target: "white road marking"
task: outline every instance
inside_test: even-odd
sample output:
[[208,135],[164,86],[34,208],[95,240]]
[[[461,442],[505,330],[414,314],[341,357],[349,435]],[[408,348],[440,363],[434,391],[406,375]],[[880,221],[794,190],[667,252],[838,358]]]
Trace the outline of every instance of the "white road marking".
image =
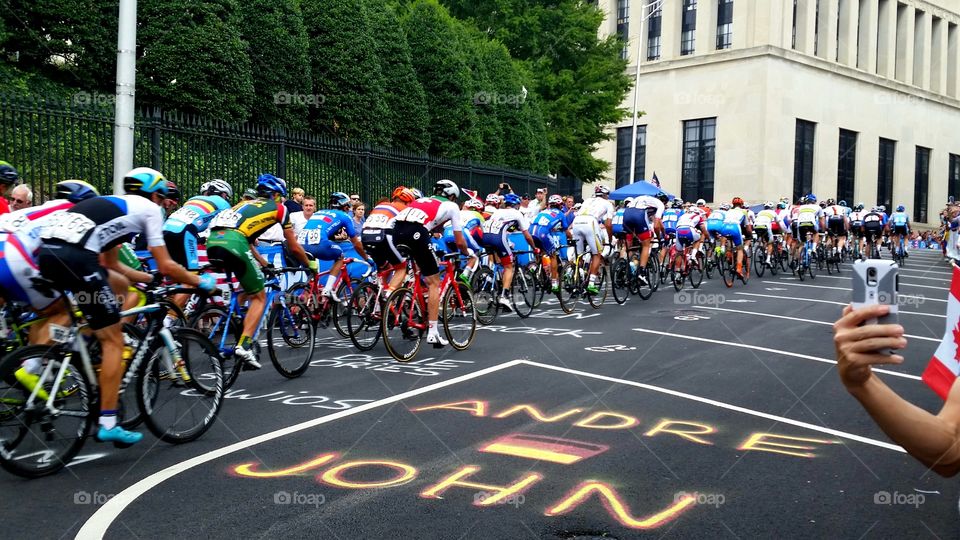
[[[844,306],[848,305],[849,303],[824,300],[804,298],[789,297],[785,296],[770,295],[751,293],[737,292],[734,294],[749,296],[763,297],[798,301],[799,302],[809,302],[830,304]],[[921,316],[925,316],[946,319],[945,315],[930,314],[921,312],[907,311],[901,309],[897,312],[900,314],[905,314]]]
[[[775,354],[795,357],[829,364],[836,365],[837,361],[824,358],[789,352],[757,346],[698,337],[645,329],[635,328],[633,330],[639,332],[652,334],[719,345],[756,350]],[[873,371],[907,379],[916,380],[921,380],[921,377],[913,375],[881,369],[874,368]]]
[[[901,280],[900,283],[901,286],[907,286],[930,289],[941,290],[948,291],[949,287],[936,286],[907,283]],[[851,276],[840,276],[818,275],[816,279],[842,279],[847,280],[851,279]],[[778,279],[778,282],[785,280],[797,281],[797,278],[793,277],[783,277]]]
[[110,526],[123,511],[140,496],[161,483],[181,473],[197,466],[249,447],[376,408],[479,377],[520,364],[523,360],[514,360],[461,376],[362,405],[267,433],[214,450],[173,465],[150,475],[123,490],[96,511],[84,524],[75,537],[79,539],[103,538]]
[[[818,289],[839,290],[850,292],[850,288],[813,285],[794,283],[780,283],[777,281],[768,281],[766,280],[762,283],[787,285],[797,287],[814,288]],[[910,298],[920,300],[946,303],[948,300],[944,300],[900,294],[899,297],[904,298]],[[778,290],[782,291],[787,289],[769,287],[765,289],[774,291]]]
[[698,396],[643,383],[610,377],[577,370],[530,361],[521,361],[525,364],[545,369],[567,373],[578,376],[613,382],[661,393],[745,414],[807,429],[899,452],[907,453],[901,446],[846,432],[783,417]]
[[[946,270],[935,270],[931,269],[927,270],[920,270],[913,268],[909,266],[899,268],[900,273],[907,272],[918,272],[922,275],[929,274],[939,274],[952,275],[952,271]],[[842,263],[842,265],[851,267],[854,265],[851,263]]]

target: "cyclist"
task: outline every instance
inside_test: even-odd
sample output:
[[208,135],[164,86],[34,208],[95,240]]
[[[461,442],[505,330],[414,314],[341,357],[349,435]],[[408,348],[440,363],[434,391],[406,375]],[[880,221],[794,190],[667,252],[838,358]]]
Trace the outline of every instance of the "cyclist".
[[[801,198],[800,205],[797,209],[797,231],[796,242],[797,246],[806,241],[807,232],[812,235],[813,245],[813,253],[816,253],[820,232],[824,227],[823,212],[822,208],[817,204],[815,195],[811,194]],[[811,257],[815,256],[811,253]]]
[[892,241],[893,242],[891,251],[894,252],[898,249],[900,238],[904,241],[903,256],[908,257],[907,247],[910,230],[910,219],[903,205],[898,205],[895,212],[889,217]]
[[743,267],[744,249],[749,247],[754,220],[754,216],[753,212],[743,206],[745,201],[740,197],[734,197],[731,202],[731,207],[725,214],[723,236],[731,241],[734,248],[736,248],[736,272],[742,277],[744,276]]
[[880,207],[874,207],[863,215],[863,231],[866,244],[869,249],[864,251],[864,259],[868,254],[868,250],[870,255],[880,259],[877,243],[882,236],[886,225],[885,216]]
[[[678,220],[677,225],[677,237],[676,242],[677,248],[686,253],[688,260],[694,260],[697,252],[698,253],[704,237],[708,234],[706,223],[703,213],[695,206],[688,206]],[[686,249],[692,246],[693,249],[689,251]]]
[[642,281],[647,282],[647,266],[651,249],[651,245],[654,234],[661,235],[663,230],[662,217],[665,210],[665,205],[669,200],[668,195],[661,191],[654,196],[645,195],[636,198],[625,211],[624,218],[624,226],[628,233],[635,235],[641,242],[642,247],[639,264],[639,276]]
[[706,221],[707,230],[709,236],[713,237],[716,242],[716,252],[719,253],[724,245],[724,239],[722,233],[723,226],[725,219],[726,213],[731,207],[725,203],[719,206],[718,209],[711,212]]
[[307,253],[314,257],[315,261],[333,261],[322,290],[321,294],[335,302],[342,301],[337,297],[334,287],[342,269],[344,260],[342,248],[334,239],[343,231],[361,257],[369,262],[370,268],[377,268],[366,252],[352,218],[347,212],[352,206],[350,198],[346,193],[334,192],[329,197],[329,208],[315,212],[304,226],[297,239]]
[[705,200],[701,198],[696,201],[696,207],[701,211],[704,216],[704,220],[707,220],[712,212],[711,208],[707,205]]
[[485,200],[484,219],[489,219],[492,214],[500,207],[500,199],[499,195],[495,193],[492,193],[487,196]]
[[[463,235],[471,255],[480,252],[483,239],[483,225],[486,221],[482,213],[484,206],[480,199],[471,198],[464,202],[460,215]],[[447,253],[453,253],[456,249],[456,241],[451,224],[447,223],[444,228],[442,240],[442,244]],[[476,267],[466,266],[458,278],[468,286]]]
[[621,248],[625,247],[626,233],[623,224],[623,217],[627,203],[632,202],[632,198],[628,198],[616,206],[614,217],[611,225],[613,236],[617,241]]
[[756,214],[754,225],[754,230],[758,238],[764,238],[766,241],[766,253],[765,264],[769,267],[772,263],[773,243],[774,235],[778,235],[787,229],[786,225],[783,221],[783,214],[778,214],[774,208],[774,204],[772,201],[764,202],[764,208]]
[[387,297],[392,290],[400,286],[406,276],[406,265],[396,256],[387,243],[387,231],[392,228],[397,215],[418,198],[413,190],[400,185],[392,192],[390,201],[376,205],[369,213],[361,229],[361,241],[366,252],[377,266],[380,271],[386,271],[389,267],[393,267],[393,274],[389,283],[382,293],[383,298]]
[[442,179],[434,184],[434,197],[418,199],[397,215],[393,229],[388,232],[388,243],[397,258],[403,260],[397,246],[406,245],[410,250],[410,255],[416,263],[428,289],[428,320],[429,324],[427,342],[438,348],[447,345],[448,341],[440,335],[438,330],[439,296],[440,279],[438,262],[432,250],[431,233],[443,227],[449,221],[452,226],[455,242],[461,253],[468,256],[470,266],[475,266],[478,262],[476,256],[471,256],[463,234],[460,219],[460,210],[456,202],[461,194],[459,187],[452,180]]
[[483,234],[482,245],[497,255],[503,268],[502,283],[502,294],[498,300],[499,304],[507,309],[511,309],[511,304],[509,296],[514,275],[514,271],[512,245],[509,239],[510,232],[515,229],[521,231],[531,248],[535,245],[533,239],[528,231],[530,224],[526,217],[519,209],[522,199],[514,193],[507,193],[504,197],[504,207],[497,210],[482,226]]
[[845,201],[841,201],[838,205],[832,198],[826,201],[826,206],[824,213],[826,221],[827,229],[832,246],[832,252],[835,257],[839,256],[845,246],[847,236],[849,228],[849,217],[850,209],[846,207]]
[[110,441],[121,447],[131,445],[142,440],[142,434],[125,430],[117,424],[117,409],[120,380],[122,375],[121,360],[124,343],[116,297],[126,294],[130,279],[149,282],[153,276],[124,267],[118,261],[119,246],[136,234],[143,235],[160,272],[177,282],[211,291],[216,287],[216,280],[212,275],[196,276],[170,258],[163,240],[161,205],[167,192],[166,179],[158,171],[144,167],[131,170],[123,178],[126,195],[89,198],[51,217],[41,232],[42,243],[38,257],[40,272],[43,277],[77,293],[77,301],[102,348],[100,379],[101,407],[97,440]]
[[[668,246],[676,238],[676,226],[680,216],[683,212],[684,201],[679,198],[675,198],[672,203],[671,208],[665,210],[662,217],[663,231],[663,245]],[[667,254],[667,248],[660,251],[660,262],[662,266]]]
[[5,214],[10,212],[9,204],[6,197],[6,192],[11,186],[19,183],[19,176],[17,171],[12,165],[5,161],[0,161],[0,215]]
[[591,254],[587,291],[591,294],[599,293],[597,282],[601,262],[602,245],[601,224],[608,236],[612,235],[612,220],[615,214],[614,207],[608,199],[610,191],[606,186],[598,185],[594,191],[594,197],[584,201],[572,224],[572,234],[580,250]]
[[215,179],[201,185],[200,195],[191,198],[180,208],[171,214],[164,223],[163,230],[164,240],[172,258],[187,269],[195,271],[199,268],[198,247],[201,233],[205,231],[218,213],[231,207],[229,202],[233,195],[232,187],[225,180]]
[[861,255],[863,252],[863,218],[865,214],[863,203],[858,203],[853,208],[849,216],[850,226],[850,232],[852,237],[852,241],[857,242]]
[[239,203],[232,208],[219,212],[210,225],[210,235],[207,241],[207,254],[211,265],[218,269],[231,272],[238,280],[249,302],[243,325],[242,333],[235,349],[236,356],[249,368],[258,369],[262,367],[252,349],[252,337],[256,332],[266,307],[265,281],[261,268],[270,266],[255,248],[254,243],[260,235],[276,224],[280,224],[289,250],[297,260],[315,271],[317,262],[309,260],[294,233],[289,218],[289,210],[279,201],[287,193],[285,181],[266,172],[257,178],[256,199]]
[[563,210],[563,198],[559,195],[555,194],[548,197],[548,207],[535,216],[530,226],[529,231],[533,239],[534,246],[550,258],[549,272],[551,278],[552,292],[559,292],[558,263],[558,256],[559,244],[554,238],[553,234],[561,230],[566,234],[568,241],[572,241],[572,235],[569,229],[572,220]]

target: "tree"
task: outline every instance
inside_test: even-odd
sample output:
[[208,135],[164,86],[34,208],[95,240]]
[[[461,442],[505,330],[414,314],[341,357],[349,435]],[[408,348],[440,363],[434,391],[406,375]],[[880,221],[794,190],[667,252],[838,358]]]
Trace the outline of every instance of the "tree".
[[212,118],[233,121],[242,121],[248,118],[254,91],[249,58],[237,27],[236,5],[234,0],[141,0],[138,5],[138,47],[137,86],[138,97],[149,103],[183,111],[199,113]]
[[357,142],[369,141],[380,144],[388,143],[389,138],[386,123],[389,113],[386,103],[385,84],[370,28],[365,3],[361,0],[311,0],[303,5],[303,14],[310,42],[314,91],[322,102],[320,106],[313,109],[313,125],[317,131]]
[[430,146],[430,134],[428,130],[429,116],[426,103],[426,94],[416,75],[412,63],[409,45],[398,18],[394,10],[378,0],[372,0],[367,3],[372,36],[377,36],[375,43],[375,52],[381,60],[381,69],[386,82],[385,97],[388,112],[384,123],[393,146],[402,149],[417,152],[426,152]]
[[308,51],[309,42],[298,0],[245,0],[239,3],[239,16],[241,36],[246,43],[254,81],[254,98],[251,121],[274,126],[281,126],[293,130],[305,130],[308,125],[308,106],[319,104],[319,100],[311,98],[313,89]]
[[551,171],[564,175],[573,175],[587,182],[600,179],[610,164],[591,155],[599,143],[612,137],[604,128],[623,119],[625,111],[620,107],[633,81],[625,74],[626,61],[619,57],[624,43],[616,35],[602,40],[596,36],[605,16],[594,3],[577,0],[499,0],[495,2],[477,2],[473,0],[444,0],[454,15],[474,22],[478,28],[489,29],[488,33],[505,44],[515,59],[521,59],[529,66],[534,79],[534,90],[542,99],[544,116],[550,128]]
[[426,93],[426,99],[429,112],[430,152],[437,156],[466,159],[475,156],[480,143],[475,131],[476,113],[470,101],[471,80],[469,70],[459,48],[453,20],[447,11],[434,0],[416,0],[402,20],[411,52],[412,62],[418,78]]
[[491,42],[477,30],[468,27],[457,21],[454,27],[458,37],[458,45],[471,73],[471,85],[469,93],[476,112],[476,121],[473,127],[476,137],[480,143],[473,157],[483,162],[498,164],[504,163],[504,127],[501,122],[505,110],[510,108],[505,91],[508,87],[498,78],[502,75],[491,62],[491,50],[496,48],[496,44]]

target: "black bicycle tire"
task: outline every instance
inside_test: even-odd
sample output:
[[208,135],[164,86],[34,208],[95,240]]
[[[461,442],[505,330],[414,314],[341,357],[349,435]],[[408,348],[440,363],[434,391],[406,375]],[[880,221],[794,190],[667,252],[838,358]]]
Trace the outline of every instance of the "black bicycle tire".
[[[316,342],[315,327],[311,320],[304,331],[308,334],[306,341],[310,349],[306,359],[293,369],[282,366],[277,354],[273,332],[275,326],[285,310],[289,310],[293,307],[299,308],[295,317],[299,317],[301,312],[306,313],[308,317],[310,312],[306,305],[298,299],[291,298],[286,305],[276,304],[269,315],[266,331],[267,349],[272,363],[279,374],[288,379],[298,378],[308,369],[315,353]],[[289,341],[281,333],[279,337],[289,345]]]

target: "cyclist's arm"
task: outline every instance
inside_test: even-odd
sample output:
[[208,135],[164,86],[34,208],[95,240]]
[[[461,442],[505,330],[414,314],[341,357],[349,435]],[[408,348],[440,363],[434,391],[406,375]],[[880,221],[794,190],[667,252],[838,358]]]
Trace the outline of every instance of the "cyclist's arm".
[[353,236],[350,240],[355,249],[360,256],[364,259],[369,259],[369,257],[365,251],[359,236]]
[[122,245],[118,245],[108,251],[101,253],[99,257],[100,263],[103,267],[114,271],[122,275],[132,282],[143,283],[148,283],[152,281],[153,276],[147,273],[130,268],[124,265],[119,262],[119,252]]
[[[289,249],[293,256],[305,266],[309,266],[310,262],[303,248],[298,241],[295,233],[292,228],[284,228],[283,233]],[[256,251],[252,252],[257,256]]]
[[460,230],[454,230],[453,232],[455,243],[459,250],[461,254],[469,256],[469,248],[466,242],[463,232]]
[[158,270],[163,274],[169,277],[175,282],[195,287],[199,286],[200,282],[200,278],[186,269],[171,258],[168,251],[164,245],[159,246],[151,246],[149,249],[157,265]]
[[612,219],[608,218],[604,221],[604,227],[605,227],[608,234],[608,238],[612,238],[613,237],[612,224]]
[[249,249],[250,247],[250,253],[261,267],[265,267],[270,266],[270,263],[264,258],[259,253],[254,244],[250,244]]

